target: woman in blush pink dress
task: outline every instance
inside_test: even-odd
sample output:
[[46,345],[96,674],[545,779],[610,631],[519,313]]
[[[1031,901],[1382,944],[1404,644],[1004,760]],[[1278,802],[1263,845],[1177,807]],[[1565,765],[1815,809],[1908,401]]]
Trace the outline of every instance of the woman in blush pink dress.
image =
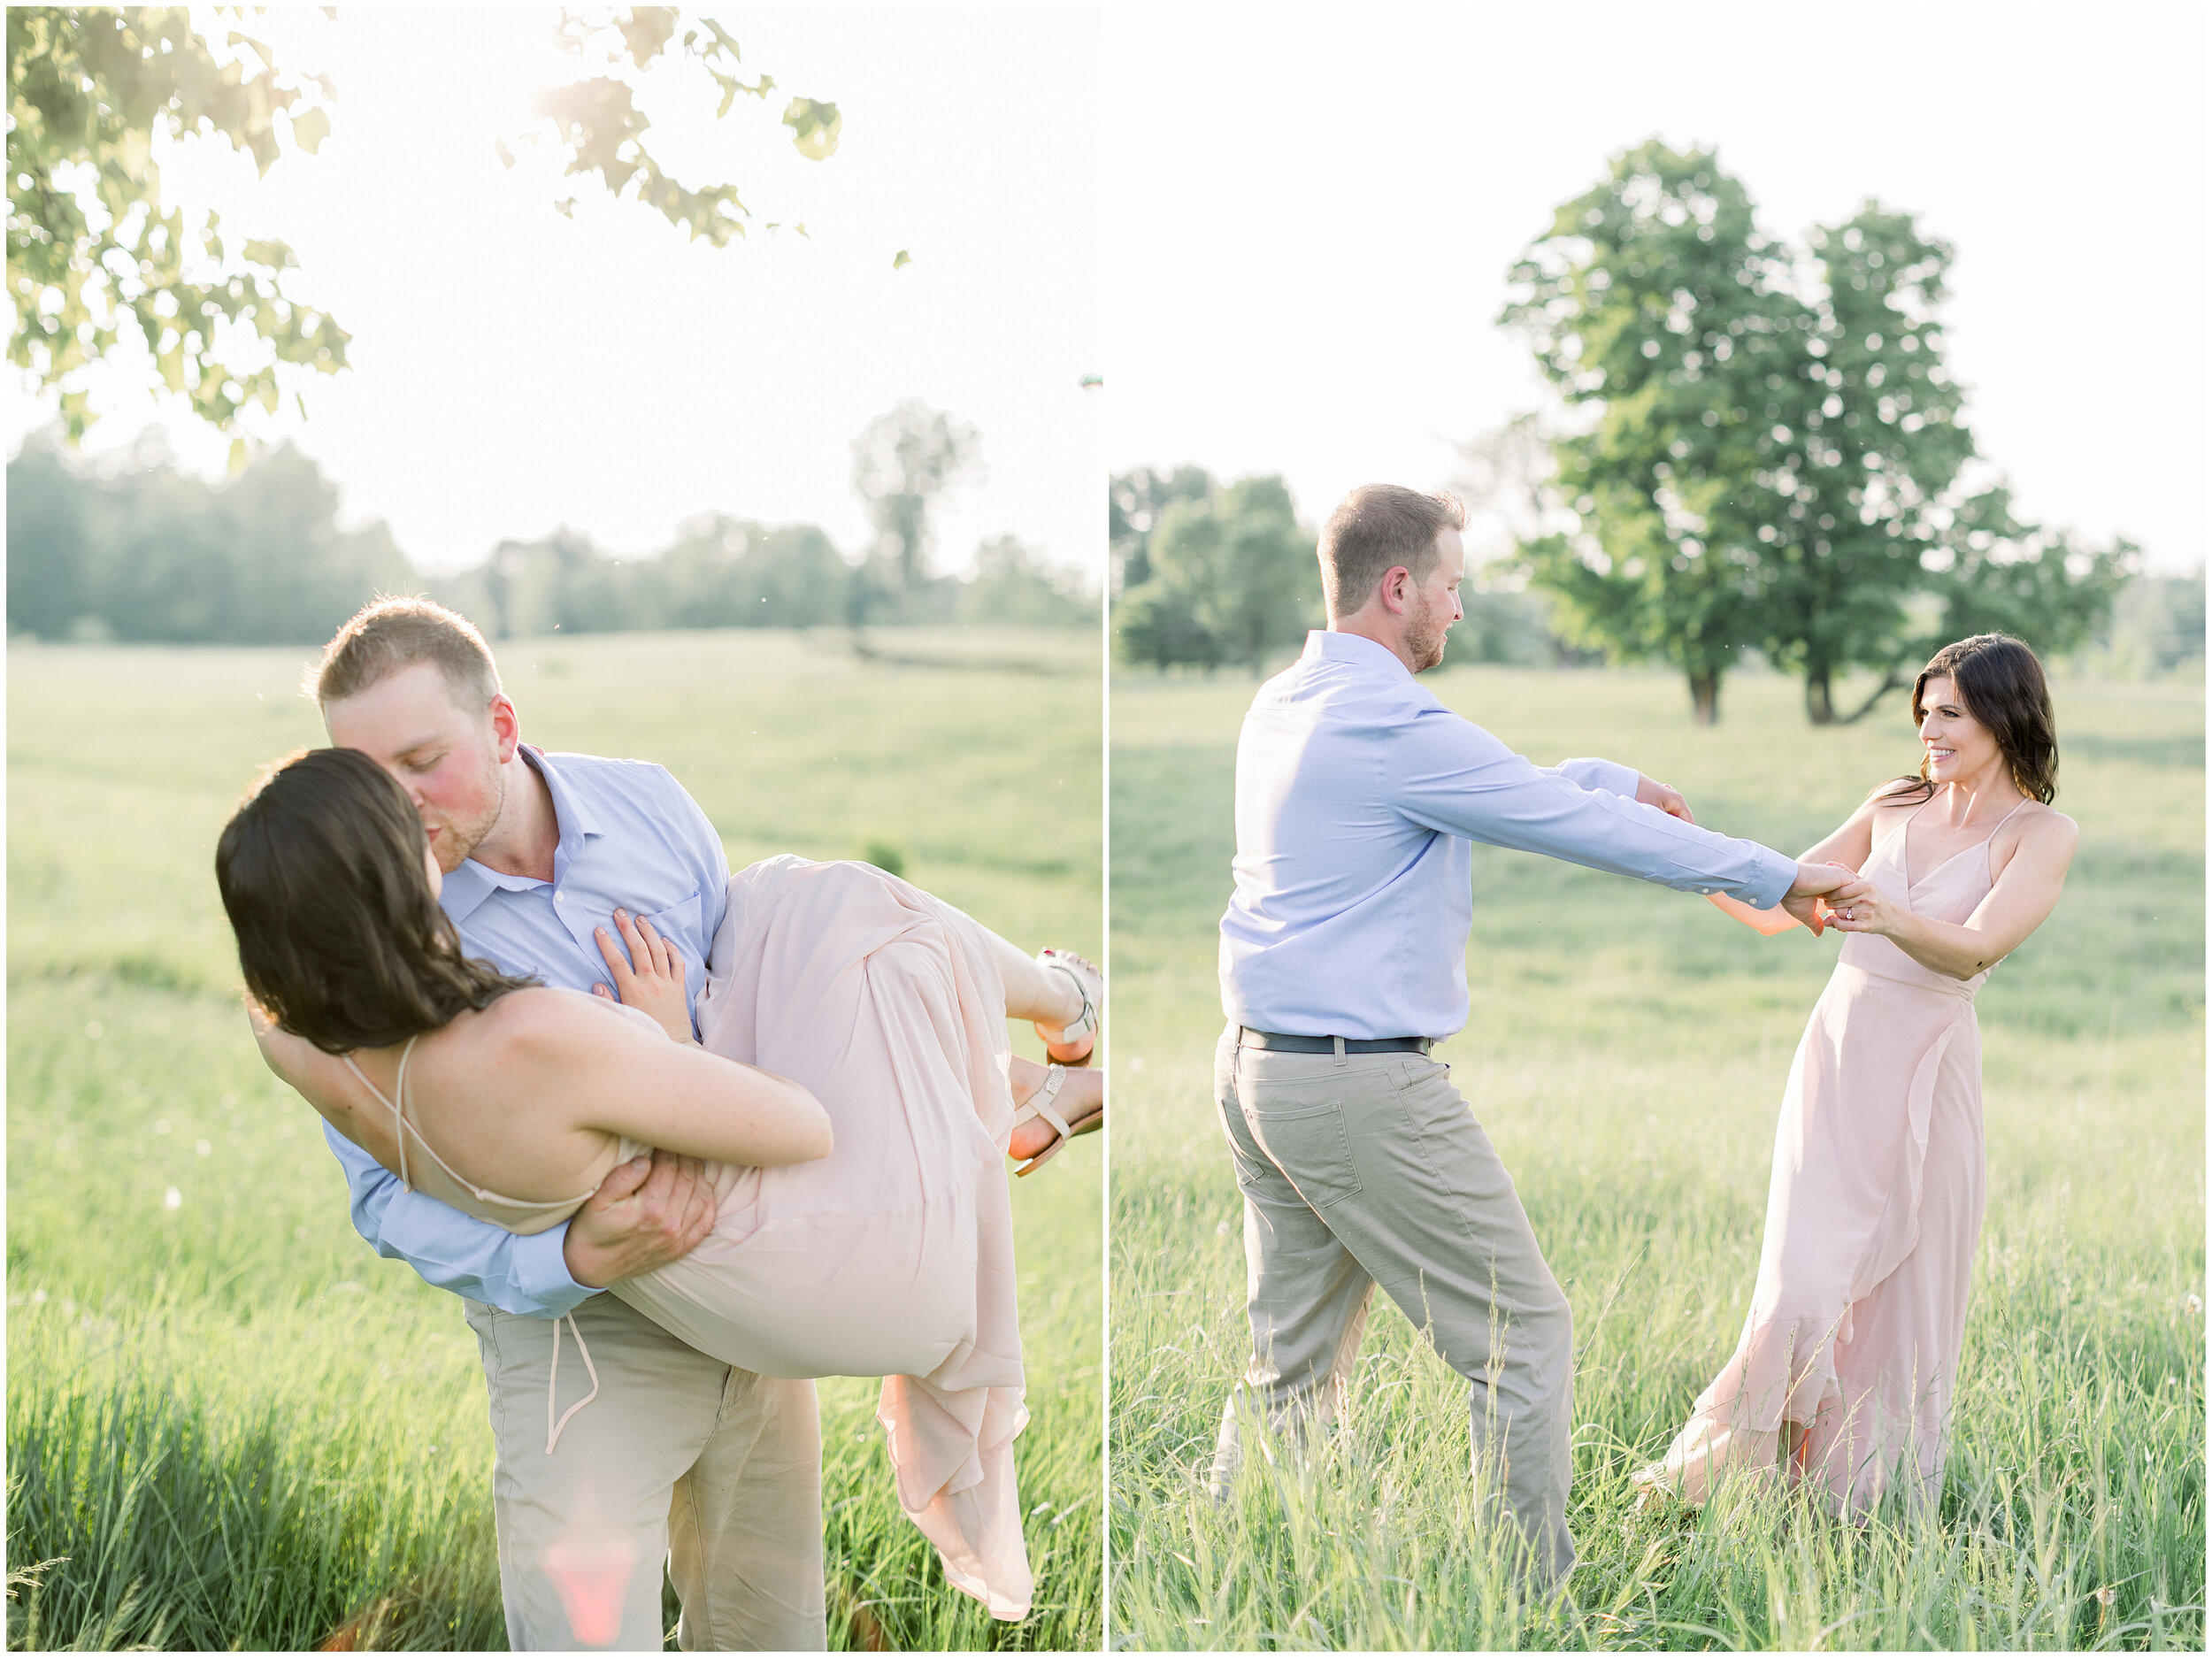
[[1943,648],[1917,676],[1911,702],[1924,753],[1919,774],[1882,786],[1806,859],[1839,863],[1863,875],[1820,918],[1850,935],[1799,1045],[1781,1108],[1757,1281],[1738,1346],[1662,1459],[1635,1476],[1646,1499],[1665,1493],[1701,1504],[1729,1471],[1820,1484],[1832,1513],[1863,1517],[1893,1488],[1911,1505],[1937,1498],[1984,1198],[1979,1033],[1972,1002],[1992,968],[2032,933],[2055,905],[2078,837],[2074,821],[2053,810],[2056,752],[2053,710],[2040,665],[2028,647],[2003,634],[1983,634]]

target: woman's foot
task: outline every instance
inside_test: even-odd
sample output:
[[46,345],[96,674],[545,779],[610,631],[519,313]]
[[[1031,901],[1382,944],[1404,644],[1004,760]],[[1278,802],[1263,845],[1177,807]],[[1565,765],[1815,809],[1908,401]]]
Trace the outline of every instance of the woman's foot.
[[1008,1081],[1018,1111],[1007,1148],[1008,1155],[1020,1163],[1016,1173],[1025,1176],[1056,1154],[1069,1138],[1094,1132],[1103,1125],[1104,1074],[1097,1069],[1045,1066],[1016,1055],[1010,1060]]
[[1067,1017],[1056,1025],[1041,1019],[1033,1023],[1051,1060],[1061,1065],[1079,1065],[1089,1059],[1094,1048],[1103,989],[1102,975],[1094,964],[1072,952],[1048,948],[1040,951],[1035,959],[1050,981],[1068,986]]

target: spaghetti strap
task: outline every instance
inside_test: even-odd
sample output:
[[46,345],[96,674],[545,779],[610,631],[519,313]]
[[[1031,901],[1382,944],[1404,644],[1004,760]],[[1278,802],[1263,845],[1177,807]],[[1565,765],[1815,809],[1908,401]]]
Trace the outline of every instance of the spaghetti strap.
[[408,1118],[404,1111],[406,1070],[419,1036],[410,1038],[402,1053],[396,1082],[396,1101],[385,1095],[359,1067],[349,1053],[342,1056],[345,1064],[379,1101],[393,1114],[399,1166],[398,1174],[405,1189],[414,1191],[407,1168],[407,1137],[411,1132],[440,1169],[466,1193],[487,1204],[518,1209],[572,1209],[588,1200],[598,1188],[574,1197],[549,1201],[515,1199],[480,1186],[460,1175],[435,1149]]
[[[382,1093],[357,1063],[350,1052],[342,1056],[345,1064],[375,1099],[392,1113],[395,1120],[395,1137],[400,1166],[397,1172],[403,1187],[411,1193],[413,1189],[407,1168],[406,1139],[409,1125],[400,1106]],[[395,1089],[403,1101],[405,1070],[419,1036],[410,1038],[403,1051]]]

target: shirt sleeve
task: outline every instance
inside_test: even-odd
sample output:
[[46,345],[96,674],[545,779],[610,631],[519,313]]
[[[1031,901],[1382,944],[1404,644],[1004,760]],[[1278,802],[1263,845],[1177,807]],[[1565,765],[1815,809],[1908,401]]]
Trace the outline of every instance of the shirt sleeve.
[[1795,861],[1755,842],[1719,835],[1632,800],[1635,774],[1611,761],[1571,760],[1548,771],[1512,753],[1495,737],[1440,706],[1429,707],[1393,730],[1388,761],[1393,802],[1411,822],[1472,841],[1540,854],[1685,891],[1724,893],[1765,910],[1778,902],[1796,877]]
[[349,1177],[352,1217],[357,1230],[380,1256],[403,1260],[431,1285],[518,1315],[550,1318],[567,1313],[597,1291],[574,1282],[562,1255],[566,1223],[537,1234],[518,1235],[467,1216],[433,1198],[404,1188],[396,1176],[326,1124],[324,1136]]
[[1569,758],[1549,768],[1537,768],[1543,772],[1564,778],[1587,790],[1603,790],[1630,800],[1635,799],[1642,775],[1634,768],[1601,758]]

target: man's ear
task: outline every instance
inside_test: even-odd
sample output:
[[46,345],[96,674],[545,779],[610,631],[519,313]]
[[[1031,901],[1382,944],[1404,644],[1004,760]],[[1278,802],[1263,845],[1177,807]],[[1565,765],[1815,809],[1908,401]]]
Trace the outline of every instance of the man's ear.
[[1379,590],[1386,609],[1393,614],[1403,614],[1409,607],[1413,583],[1409,568],[1403,566],[1393,566],[1382,576]]
[[495,741],[498,761],[503,764],[513,759],[519,743],[519,722],[518,713],[511,701],[503,694],[495,694],[488,710]]

